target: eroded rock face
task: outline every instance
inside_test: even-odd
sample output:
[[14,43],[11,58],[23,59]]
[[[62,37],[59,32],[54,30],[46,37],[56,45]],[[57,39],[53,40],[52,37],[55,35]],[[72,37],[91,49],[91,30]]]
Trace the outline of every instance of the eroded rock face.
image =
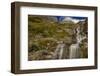
[[81,41],[80,46],[80,54],[81,58],[87,58],[88,56],[88,24],[87,20],[88,22],[87,18],[85,21],[82,21],[77,24],[82,25],[80,27],[81,29],[80,30],[81,32],[79,33],[83,36],[81,37],[86,37]]

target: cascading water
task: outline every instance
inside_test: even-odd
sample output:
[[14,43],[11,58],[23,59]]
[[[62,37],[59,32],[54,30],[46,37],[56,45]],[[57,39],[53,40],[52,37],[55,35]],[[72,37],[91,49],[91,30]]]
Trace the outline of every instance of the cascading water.
[[78,49],[80,49],[79,45],[81,42],[83,40],[87,37],[85,36],[83,37],[80,33],[80,27],[79,27],[75,30],[77,31],[76,36],[76,40],[77,40],[76,44],[72,44],[70,47],[70,51],[69,56],[70,59],[75,58],[79,58],[80,56],[80,50]]
[[55,51],[54,56],[53,58],[56,59],[62,59],[64,50],[65,45],[62,41],[60,42],[59,42]]
[[[83,24],[81,24],[81,25],[77,27],[76,30],[76,43],[75,44],[71,44],[70,47],[66,47],[69,49],[66,49],[70,51],[69,52],[68,54],[70,54],[66,57],[70,59],[75,58],[80,58],[80,44],[82,41],[82,40],[86,39],[86,36],[81,35],[81,27],[80,26],[82,25],[83,27]],[[59,42],[54,53],[53,58],[54,59],[61,59],[65,56],[63,56],[64,52],[66,55],[65,51],[67,50],[65,50],[66,46],[65,48],[66,44],[61,41],[59,41]]]
[[[80,33],[80,27],[77,27],[76,32],[77,30],[76,35],[76,40],[77,40],[76,44],[71,44],[71,46],[69,48],[69,57],[70,59],[75,58],[80,58],[80,49],[79,51],[80,47],[79,46],[82,41],[83,40],[87,37],[86,36],[82,36]],[[60,41],[57,46],[53,57],[55,59],[62,59],[63,57],[63,55],[65,51],[64,49],[66,45],[61,41]]]
[[76,44],[72,44],[70,47],[70,51],[69,56],[70,60],[72,58],[76,58],[80,57],[79,47],[80,39],[81,39],[80,35],[80,31],[79,27],[75,30],[77,31],[76,36],[77,43]]
[[80,56],[79,48],[79,44],[75,43],[77,44],[72,44],[70,47],[70,52],[69,57],[70,59],[75,58],[79,58],[80,57],[79,54]]

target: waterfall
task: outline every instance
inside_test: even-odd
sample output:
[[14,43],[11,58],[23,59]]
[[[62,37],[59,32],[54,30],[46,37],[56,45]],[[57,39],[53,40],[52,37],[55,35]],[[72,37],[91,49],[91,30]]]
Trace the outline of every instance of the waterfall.
[[79,26],[76,30],[76,38],[77,42],[75,44],[71,44],[70,48],[69,57],[70,59],[75,58],[79,58],[80,56],[80,50],[78,49],[80,49],[79,45],[83,39],[84,40],[86,37],[87,36],[82,36],[80,33],[80,28]]
[[62,44],[60,46],[59,58],[60,60],[63,56],[64,46],[66,45]]
[[79,54],[80,56],[79,48],[79,44],[75,43],[77,44],[72,44],[70,47],[70,53],[69,57],[70,59],[75,58],[79,58],[80,57]]
[[79,57],[80,54],[79,49],[79,45],[81,37],[80,35],[80,31],[79,26],[76,30],[77,34],[76,32],[76,40],[77,40],[76,44],[72,44],[70,47],[70,51],[69,56],[70,59],[75,58],[79,58],[80,56]]
[[53,58],[56,59],[62,59],[64,50],[65,44],[63,42],[59,42],[57,46],[55,51],[54,56]]
[[[72,59],[72,58],[80,58],[80,44],[82,42],[82,40],[86,39],[86,36],[84,36],[80,34],[81,30],[80,30],[80,27],[78,27],[76,28],[76,43],[75,44],[71,44],[69,48],[69,57],[67,57],[68,58]],[[66,46],[65,43],[63,41],[59,41],[57,47],[56,48],[53,56],[53,59],[63,59],[64,58],[64,53],[66,54],[65,52],[66,50],[65,49],[66,47],[65,47]],[[65,58],[66,58],[66,57]]]

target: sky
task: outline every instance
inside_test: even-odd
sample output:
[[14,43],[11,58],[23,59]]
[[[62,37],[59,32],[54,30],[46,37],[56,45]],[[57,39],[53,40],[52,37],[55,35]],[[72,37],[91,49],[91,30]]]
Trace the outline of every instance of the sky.
[[85,17],[81,17],[69,16],[56,16],[56,17],[58,21],[67,20],[71,20],[76,23],[85,19],[87,18]]

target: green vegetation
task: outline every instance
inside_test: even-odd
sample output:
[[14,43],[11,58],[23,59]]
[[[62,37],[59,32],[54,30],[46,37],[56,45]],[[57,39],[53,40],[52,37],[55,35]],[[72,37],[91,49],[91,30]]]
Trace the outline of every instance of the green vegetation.
[[[28,56],[29,58],[27,59],[32,60],[43,60],[52,59],[52,57],[54,54],[54,52],[57,46],[58,42],[58,41],[62,41],[67,45],[71,45],[72,43],[76,43],[76,39],[74,31],[77,26],[76,24],[72,22],[60,23],[53,20],[49,20],[47,17],[43,16],[35,16],[29,15],[28,18],[28,52],[29,50]],[[82,56],[80,57],[84,58],[83,57],[87,57],[87,52],[83,53],[84,52],[81,52]],[[82,49],[85,47],[84,46],[80,46],[83,47],[83,48],[80,49],[82,50],[84,50],[86,49]],[[85,53],[85,56],[84,55]]]

